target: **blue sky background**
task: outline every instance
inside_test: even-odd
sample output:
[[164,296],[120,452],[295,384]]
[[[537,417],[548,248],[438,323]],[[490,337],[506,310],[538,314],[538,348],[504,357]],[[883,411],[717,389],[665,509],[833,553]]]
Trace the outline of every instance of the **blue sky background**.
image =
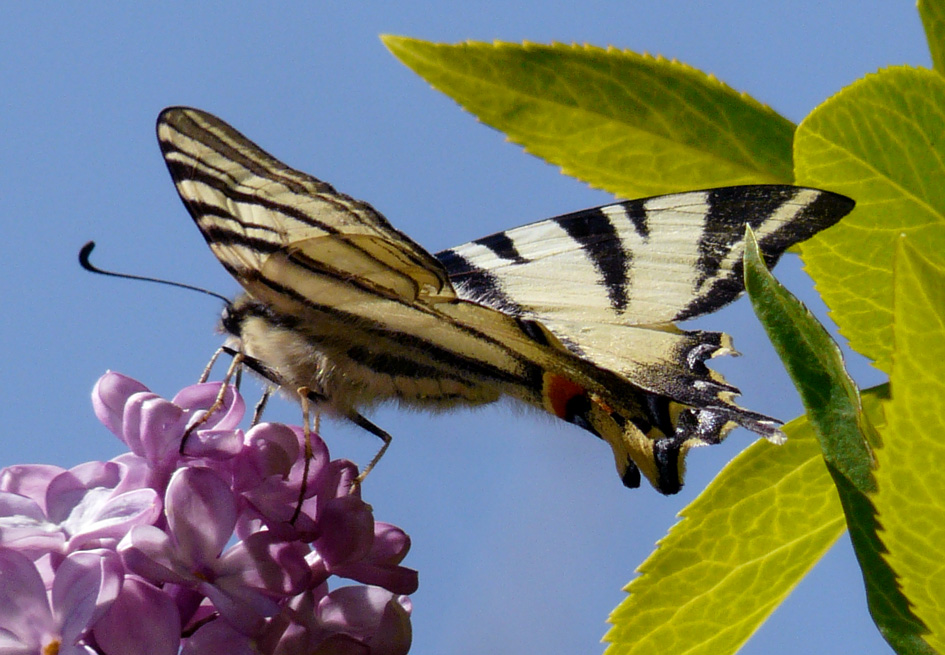
[[[97,262],[104,267],[176,279],[230,294],[237,288],[206,247],[172,188],[153,135],[154,120],[162,107],[182,103],[217,113],[281,159],[371,203],[400,228],[433,251],[523,223],[611,201],[611,197],[564,176],[477,122],[395,60],[377,39],[384,32],[441,41],[483,40],[588,42],[682,59],[765,102],[797,122],[822,100],[864,74],[892,64],[930,65],[921,25],[913,4],[883,0],[724,1],[512,2],[488,1],[458,5],[440,2],[314,2],[290,4],[174,3],[143,5],[4,3],[0,6],[0,238],[4,422],[0,465],[42,461],[67,467],[120,453],[119,443],[93,418],[88,391],[106,368],[127,373],[167,397],[194,381],[221,339],[214,332],[219,304],[198,294],[90,276],[75,263],[79,246],[92,237],[98,241]],[[435,416],[386,408],[371,414],[396,440],[364,491],[378,518],[403,526],[415,540],[406,564],[421,570],[421,588],[414,598],[414,654],[518,652],[567,654],[599,652],[607,614],[624,596],[621,588],[685,505],[753,437],[738,430],[724,445],[691,453],[686,490],[675,498],[620,486],[607,447],[577,428],[502,405]],[[858,570],[846,538],[817,567],[741,652],[754,654],[891,652],[869,621]],[[787,420],[801,407],[745,301],[698,325],[730,332],[744,357],[717,365],[743,390],[742,404]],[[371,437],[347,426],[327,422],[322,431],[334,454],[365,462],[377,445]],[[824,316],[795,260],[782,263],[778,273]],[[883,379],[860,360],[851,358],[853,373],[863,385]],[[275,402],[267,418],[298,423],[296,407]],[[252,383],[243,388],[251,404],[258,392]]]

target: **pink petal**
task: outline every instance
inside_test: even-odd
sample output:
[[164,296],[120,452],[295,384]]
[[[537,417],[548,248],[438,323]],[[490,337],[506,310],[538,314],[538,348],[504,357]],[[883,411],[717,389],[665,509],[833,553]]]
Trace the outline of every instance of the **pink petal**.
[[305,557],[309,550],[307,546],[298,542],[286,542],[279,540],[272,532],[258,532],[250,535],[230,548],[222,557],[217,568],[218,575],[217,584],[228,585],[237,584],[259,590],[271,595],[288,596],[297,594],[306,586],[310,579],[309,570]]
[[55,630],[51,612],[48,604],[45,587],[39,574],[32,562],[25,556],[12,550],[0,548],[0,624],[4,630],[13,635],[23,644],[34,647],[39,646],[46,635]]
[[216,473],[206,468],[190,467],[177,470],[169,482],[166,497],[166,512],[169,526],[182,552],[193,562],[207,562],[217,558],[231,536],[236,522],[237,510],[235,499],[228,484]]
[[374,519],[370,506],[352,494],[330,500],[320,507],[316,519],[320,536],[312,543],[315,549],[328,564],[329,568],[360,560],[370,552],[374,536]]
[[155,488],[155,475],[148,462],[145,458],[130,452],[126,452],[109,460],[122,468],[123,472],[120,483],[114,490],[118,493],[148,487]]
[[121,374],[109,371],[98,380],[92,392],[92,399],[94,411],[99,420],[115,435],[122,439],[123,418],[126,401],[135,393],[149,391],[146,387],[139,382]]
[[193,635],[185,641],[181,655],[258,655],[259,651],[256,647],[253,639],[239,632],[223,619],[217,619],[199,628]]
[[248,459],[252,458],[259,477],[263,478],[273,475],[284,476],[288,474],[292,466],[297,460],[300,454],[300,445],[295,431],[283,424],[262,423],[255,426],[246,433],[245,440],[248,452]]
[[127,570],[135,573],[152,582],[159,583],[169,582],[189,586],[193,584],[193,574],[187,564],[181,562],[170,538],[165,532],[153,526],[135,526],[120,542],[117,549]]
[[157,492],[151,488],[130,491],[113,497],[100,504],[87,518],[81,527],[70,539],[69,546],[71,550],[79,549],[87,543],[102,540],[109,540],[119,541],[135,525],[151,525],[161,516],[162,504]]
[[338,588],[328,594],[318,605],[318,618],[323,625],[354,634],[365,634],[376,626],[386,605],[395,595],[378,588],[357,585]]
[[[42,523],[47,523],[47,518],[40,504],[30,498],[11,492],[0,491],[0,521],[4,518],[9,517],[25,524]],[[0,522],[0,530],[4,523]]]
[[400,528],[391,524],[377,521],[374,526],[374,541],[368,558],[374,561],[392,564],[397,564],[404,559],[410,548],[410,537]]
[[158,397],[144,399],[140,406],[140,415],[137,425],[132,426],[126,421],[126,431],[133,430],[142,447],[142,454],[153,463],[173,462],[179,458],[180,443],[185,431],[186,413],[175,404]]
[[[208,410],[214,403],[218,395],[221,385],[220,381],[189,386],[179,392],[171,402],[189,411],[193,420],[199,415],[198,410]],[[245,413],[245,403],[235,387],[230,385],[223,399],[223,407],[215,411],[213,415],[204,425],[207,429],[234,429],[239,425]]]
[[389,600],[384,609],[381,620],[377,626],[373,636],[368,640],[372,655],[407,655],[412,642],[412,627],[410,621],[411,603],[405,596],[394,596]]
[[246,587],[235,586],[225,589],[209,583],[205,583],[199,586],[199,590],[207,596],[224,619],[235,629],[245,635],[256,635],[264,628],[266,618],[278,614],[279,606],[273,601],[261,593]]
[[73,552],[57,568],[52,590],[53,611],[60,626],[63,642],[70,644],[90,628],[105,612],[117,596],[120,589],[124,573],[119,556],[111,550]]
[[60,467],[51,465],[34,464],[36,465],[15,465],[4,468],[0,473],[0,491],[12,492],[30,498],[35,501],[45,510],[45,504],[46,490],[51,480],[66,470]]
[[332,568],[330,573],[366,584],[380,587],[397,594],[411,594],[417,591],[419,584],[418,574],[416,570],[400,566],[382,565],[377,565],[365,560],[354,563]]
[[326,468],[325,474],[321,480],[321,486],[316,490],[319,500],[319,509],[323,503],[335,498],[349,496],[360,498],[360,486],[352,493],[353,484],[358,475],[358,468],[354,463],[347,460],[332,460]]
[[184,451],[185,455],[193,457],[205,457],[211,459],[224,460],[234,457],[243,450],[244,435],[241,429],[217,429],[203,430],[199,429],[189,436]]
[[97,643],[108,653],[133,653],[143,655],[177,655],[180,641],[181,623],[177,608],[172,599],[161,590],[142,580],[130,576],[125,579],[121,592],[106,614],[96,624],[93,631]]
[[140,392],[129,397],[124,407],[124,412],[122,416],[122,428],[118,436],[137,455],[151,459],[150,454],[143,441],[145,434],[142,428],[142,416],[146,404],[150,402],[159,403],[165,403],[170,406],[168,412],[176,411],[182,418],[183,412],[157,395],[150,392]]
[[50,521],[61,524],[74,519],[76,512],[89,505],[92,500],[105,499],[120,480],[121,468],[114,463],[100,462],[89,462],[80,465],[55,477],[49,484],[46,500],[47,514]]
[[411,642],[411,629],[409,620],[410,602],[407,598],[395,595],[376,587],[353,586],[335,589],[318,604],[318,621],[327,628],[355,636],[370,645],[372,655],[406,655]]
[[47,553],[60,551],[66,540],[65,535],[47,520],[42,508],[32,499],[9,492],[0,492],[0,545],[16,550],[31,559],[35,559]]

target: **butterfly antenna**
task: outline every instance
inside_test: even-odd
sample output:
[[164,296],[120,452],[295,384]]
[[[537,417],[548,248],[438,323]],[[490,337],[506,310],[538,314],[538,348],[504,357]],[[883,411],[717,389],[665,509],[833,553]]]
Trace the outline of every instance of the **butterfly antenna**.
[[231,301],[222,295],[203,288],[183,283],[157,278],[109,271],[96,267],[89,261],[89,257],[95,246],[95,241],[89,241],[80,249],[79,256],[79,263],[86,270],[98,274],[120,278],[151,282],[196,291],[216,298],[221,300],[229,306]]

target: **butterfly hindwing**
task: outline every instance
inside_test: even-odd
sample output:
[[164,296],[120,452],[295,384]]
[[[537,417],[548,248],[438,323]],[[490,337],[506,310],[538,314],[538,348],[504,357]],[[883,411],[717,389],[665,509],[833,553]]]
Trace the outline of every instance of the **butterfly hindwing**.
[[715,310],[733,300],[742,291],[741,266],[746,223],[754,229],[767,264],[772,267],[786,249],[833,224],[852,209],[852,200],[821,190],[779,185],[751,185],[681,193],[623,202],[556,217],[491,235],[436,254],[465,297],[480,297],[552,323],[556,320],[625,325],[660,325],[692,318]]
[[628,201],[553,218],[486,237],[432,256],[368,205],[276,160],[223,121],[197,109],[169,108],[160,115],[156,133],[177,190],[214,254],[247,292],[228,306],[222,319],[230,347],[248,358],[253,369],[291,394],[304,388],[327,409],[389,440],[385,433],[358,414],[357,408],[389,399],[413,407],[438,408],[488,403],[506,395],[548,412],[603,438],[611,447],[624,485],[639,486],[641,474],[663,493],[675,493],[681,486],[686,451],[693,446],[719,442],[734,425],[741,425],[771,439],[778,439],[777,421],[735,406],[737,390],[706,366],[708,358],[732,352],[729,337],[715,332],[683,332],[673,322],[716,310],[742,292],[741,265],[745,224],[753,226],[769,266],[787,247],[833,224],[852,208],[852,201],[828,192],[785,186],[743,186]]
[[[474,299],[518,316],[538,319],[573,352],[609,370],[619,371],[640,388],[695,407],[730,406],[737,391],[703,364],[709,357],[733,353],[728,337],[715,332],[686,332],[676,329],[673,323],[717,310],[734,299],[744,290],[742,271],[745,225],[752,226],[767,264],[772,267],[787,248],[834,224],[852,208],[852,201],[843,196],[820,190],[780,185],[751,185],[695,191],[621,202],[561,216],[505,231],[438,253],[461,297]],[[753,418],[745,427],[757,429]]]

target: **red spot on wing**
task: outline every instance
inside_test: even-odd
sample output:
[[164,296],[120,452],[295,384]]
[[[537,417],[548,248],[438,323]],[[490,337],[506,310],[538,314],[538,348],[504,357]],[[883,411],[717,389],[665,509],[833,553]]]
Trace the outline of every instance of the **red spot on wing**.
[[545,375],[544,386],[543,392],[548,406],[551,412],[560,418],[567,420],[567,406],[569,401],[575,397],[586,395],[586,389],[569,379],[558,375],[549,373]]

